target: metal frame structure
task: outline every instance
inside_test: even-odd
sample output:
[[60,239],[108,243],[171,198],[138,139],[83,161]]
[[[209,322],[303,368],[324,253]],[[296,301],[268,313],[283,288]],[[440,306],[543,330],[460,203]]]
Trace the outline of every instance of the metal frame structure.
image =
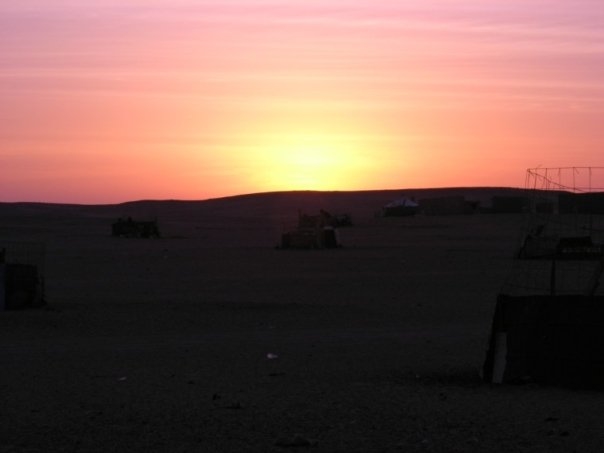
[[494,383],[533,382],[578,387],[604,387],[604,297],[600,282],[604,267],[604,167],[561,167],[557,168],[536,168],[527,170],[526,187],[529,204],[522,236],[511,273],[497,298],[483,374],[484,380]]

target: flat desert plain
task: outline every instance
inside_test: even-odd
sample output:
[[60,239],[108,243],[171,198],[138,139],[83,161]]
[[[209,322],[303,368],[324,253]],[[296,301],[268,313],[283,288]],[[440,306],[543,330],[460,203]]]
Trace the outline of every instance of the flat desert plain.
[[[524,218],[522,214],[487,214],[383,218],[373,214],[398,194],[393,192],[310,193],[258,194],[197,202],[142,202],[108,206],[0,204],[0,240],[10,243],[35,242],[45,246],[46,309],[0,312],[0,452],[9,452],[444,452],[563,452],[596,453],[604,451],[604,393],[535,385],[492,385],[480,379],[496,297],[508,275]],[[334,250],[278,250],[282,229],[296,222],[298,209],[314,214],[322,208],[335,213],[350,213],[354,226],[339,229],[342,247]],[[157,218],[162,235],[160,239],[111,238],[111,223],[124,215],[139,219]]]

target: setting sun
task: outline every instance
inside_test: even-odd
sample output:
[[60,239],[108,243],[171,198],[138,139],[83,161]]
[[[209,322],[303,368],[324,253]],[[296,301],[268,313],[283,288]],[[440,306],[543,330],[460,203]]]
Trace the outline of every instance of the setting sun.
[[277,186],[283,187],[288,186],[294,189],[300,189],[313,187],[319,190],[332,189],[338,185],[333,183],[338,179],[337,164],[342,157],[336,155],[336,151],[323,148],[304,145],[297,147],[288,148],[278,152],[278,156],[273,159],[273,169],[269,177],[273,180]]
[[357,187],[359,183],[366,184],[372,167],[367,152],[363,153],[362,146],[359,142],[349,139],[355,135],[352,130],[347,137],[341,134],[318,132],[290,132],[262,138],[249,138],[260,144],[248,150],[250,163],[254,168],[252,182],[263,191],[282,190],[345,190]]

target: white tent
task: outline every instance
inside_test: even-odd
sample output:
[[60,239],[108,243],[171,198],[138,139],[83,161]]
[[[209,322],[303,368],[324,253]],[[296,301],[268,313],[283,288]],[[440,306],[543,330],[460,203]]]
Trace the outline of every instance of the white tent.
[[382,210],[384,216],[399,216],[414,215],[417,211],[419,207],[419,204],[413,200],[408,198],[401,198],[390,202],[385,205]]

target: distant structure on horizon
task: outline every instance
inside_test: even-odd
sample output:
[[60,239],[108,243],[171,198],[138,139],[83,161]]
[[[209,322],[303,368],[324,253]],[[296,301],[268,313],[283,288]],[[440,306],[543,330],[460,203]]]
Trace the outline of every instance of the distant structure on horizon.
[[392,201],[388,203],[382,207],[381,215],[385,217],[393,217],[410,216],[414,215],[418,212],[419,208],[419,204],[412,198],[403,197]]
[[129,217],[125,219],[120,218],[112,224],[111,235],[115,237],[138,238],[160,238],[160,233],[157,221],[136,221]]

